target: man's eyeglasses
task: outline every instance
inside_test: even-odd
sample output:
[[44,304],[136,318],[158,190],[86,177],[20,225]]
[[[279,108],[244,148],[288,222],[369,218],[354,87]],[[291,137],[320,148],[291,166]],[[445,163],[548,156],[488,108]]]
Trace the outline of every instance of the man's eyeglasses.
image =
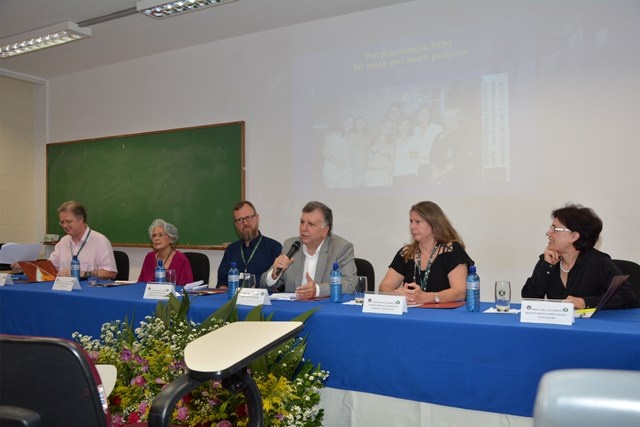
[[150,235],[151,239],[157,238],[155,237],[161,238],[168,235],[166,234],[168,233],[161,232],[159,233],[152,234]]
[[563,232],[561,231],[568,232],[572,232],[572,230],[565,228],[563,228],[557,227],[552,224],[551,226],[550,224],[549,231],[550,233],[559,232]]
[[234,221],[236,224],[247,223],[252,222],[257,215],[258,214],[254,214],[245,217],[239,218],[235,218]]
[[63,227],[66,226],[70,225],[77,221],[76,219],[72,220],[63,220],[59,221],[59,225]]

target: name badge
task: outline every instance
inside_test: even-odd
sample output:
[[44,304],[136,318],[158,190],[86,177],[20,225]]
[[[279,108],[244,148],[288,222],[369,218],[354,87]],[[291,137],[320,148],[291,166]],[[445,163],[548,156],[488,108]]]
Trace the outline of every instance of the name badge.
[[175,286],[170,283],[162,283],[148,282],[146,285],[144,294],[143,299],[152,299],[156,300],[163,299],[168,299],[170,295],[175,292]]
[[388,314],[401,315],[405,312],[407,312],[407,306],[406,299],[404,296],[388,294],[366,294],[364,300],[362,312],[367,313],[371,313]]
[[270,298],[267,289],[251,288],[240,288],[238,292],[237,301],[237,305],[257,306],[258,305],[271,305]]
[[56,277],[53,285],[52,290],[68,291],[77,290],[81,290],[81,288],[78,279],[75,277]]
[[527,323],[560,324],[558,325],[572,325],[574,321],[574,305],[570,302],[549,300],[527,299],[523,299],[521,303],[520,321]]
[[13,281],[10,274],[4,273],[0,273],[0,286],[4,286],[6,284],[8,285],[13,284]]

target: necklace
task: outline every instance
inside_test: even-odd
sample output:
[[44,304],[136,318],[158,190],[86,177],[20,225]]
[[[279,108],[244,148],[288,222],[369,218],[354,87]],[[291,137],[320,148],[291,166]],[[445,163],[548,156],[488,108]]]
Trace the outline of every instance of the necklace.
[[[169,253],[165,259],[163,260],[163,264],[165,267],[166,269],[168,259],[169,259],[174,251],[174,250],[172,247]],[[156,254],[156,260],[158,260],[158,255],[160,254]]]
[[572,268],[567,269],[563,268],[562,258],[560,261],[560,270],[563,272],[568,274],[571,269]]
[[[439,244],[436,244],[432,250],[427,264],[423,278],[420,281],[420,277],[421,271],[420,272],[421,260],[421,252],[419,248],[416,254],[416,264],[414,270],[414,282],[420,284],[420,288],[424,291],[426,291],[428,278],[430,273],[431,266],[434,259],[434,256],[439,247]],[[417,273],[417,280],[416,280],[416,271]]]

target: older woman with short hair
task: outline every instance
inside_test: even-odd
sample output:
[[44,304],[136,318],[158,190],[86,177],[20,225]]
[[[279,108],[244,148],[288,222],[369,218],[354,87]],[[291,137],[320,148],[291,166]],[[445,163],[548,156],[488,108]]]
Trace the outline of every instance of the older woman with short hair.
[[[547,231],[548,245],[535,267],[532,276],[528,278],[521,292],[522,298],[543,298],[567,300],[573,303],[575,308],[579,309],[596,307],[606,292],[614,275],[621,274],[609,255],[594,248],[604,224],[592,209],[576,204],[568,204],[564,207],[551,211],[552,223]],[[620,287],[604,308],[638,308],[637,296],[628,281]]]
[[149,235],[153,246],[153,250],[147,254],[144,260],[140,275],[138,279],[139,282],[150,282],[155,280],[155,270],[158,260],[162,260],[165,269],[169,269],[176,270],[176,285],[182,285],[193,282],[193,273],[188,258],[181,252],[175,249],[175,245],[179,237],[178,229],[172,224],[167,222],[162,219],[155,219],[149,227]]

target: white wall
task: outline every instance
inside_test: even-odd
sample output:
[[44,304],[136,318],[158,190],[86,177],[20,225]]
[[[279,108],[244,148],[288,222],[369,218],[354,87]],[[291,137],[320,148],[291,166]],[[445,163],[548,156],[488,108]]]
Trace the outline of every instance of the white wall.
[[[638,54],[640,4],[632,1],[535,1],[418,1],[197,46],[66,76],[50,81],[49,143],[242,120],[246,121],[246,197],[258,206],[263,233],[281,241],[296,234],[300,209],[308,200],[321,200],[334,209],[334,231],[355,243],[356,255],[373,261],[379,282],[396,250],[408,240],[408,211],[411,203],[432,199],[441,205],[461,234],[483,280],[482,300],[492,300],[492,281],[509,279],[516,290],[524,283],[546,243],[545,231],[550,222],[550,210],[570,201],[593,207],[606,223],[599,248],[615,257],[640,261],[640,248],[635,239],[640,230],[640,202],[637,196],[639,146],[640,69]],[[482,75],[509,74],[510,181],[498,183],[461,181],[442,186],[426,181],[404,188],[357,188],[334,190],[323,188],[318,129],[346,114],[367,113],[372,124],[381,113],[377,106],[415,95],[420,87],[435,87],[473,117],[481,108],[475,92],[450,93],[459,81],[479,82]],[[427,53],[463,50],[461,57],[367,70],[376,53],[444,41],[449,45]],[[132,259],[132,278],[137,276],[146,249],[126,249]],[[36,201],[45,200],[44,175],[35,177]],[[211,251],[212,281],[222,253]],[[43,145],[36,147],[36,160],[43,163],[45,150]],[[474,138],[482,140],[482,128],[474,127]],[[44,234],[44,214],[36,234]],[[365,70],[355,72],[356,64],[364,64]]]
[[0,242],[30,243],[40,238],[35,232],[37,220],[33,180],[35,173],[35,146],[42,126],[35,126],[34,123],[41,121],[43,108],[39,101],[44,93],[43,84],[34,83],[7,77],[0,77],[0,144]]

